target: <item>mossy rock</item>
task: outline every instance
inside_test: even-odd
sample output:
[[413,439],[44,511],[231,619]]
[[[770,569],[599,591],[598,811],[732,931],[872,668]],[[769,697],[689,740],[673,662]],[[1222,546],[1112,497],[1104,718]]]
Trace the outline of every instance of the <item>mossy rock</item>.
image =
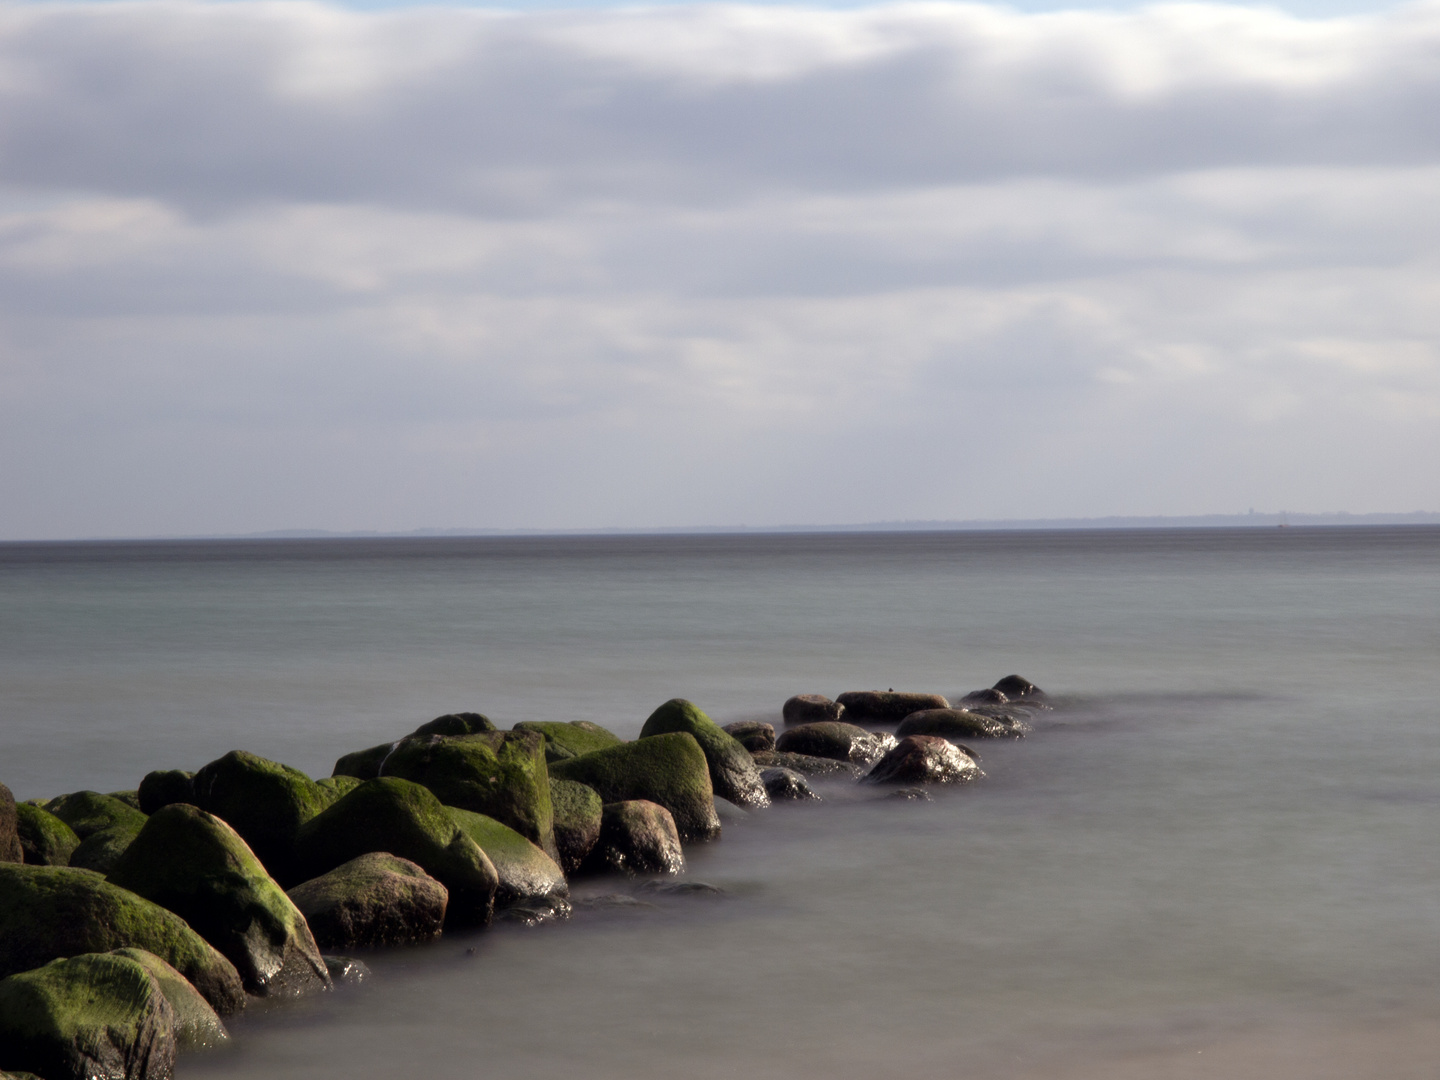
[[30,865],[65,866],[69,864],[70,856],[80,844],[80,838],[64,821],[40,807],[26,802],[16,806],[18,833],[26,863]]
[[988,716],[961,709],[934,709],[915,712],[906,717],[896,729],[897,738],[913,735],[934,735],[946,738],[980,738],[1023,737],[1029,726],[1020,720]]
[[393,741],[344,755],[337,760],[332,772],[332,779],[343,777],[351,777],[363,781],[378,778],[381,764],[398,745],[400,741]]
[[35,968],[52,959],[134,946],[152,952],[176,968],[222,1016],[244,1007],[243,987],[234,966],[176,914],[108,881],[94,872],[74,868],[14,866],[0,864],[0,976]]
[[149,773],[141,780],[137,793],[139,808],[148,815],[168,805],[176,803],[194,803],[193,773],[181,770],[157,770]]
[[547,906],[562,914],[569,914],[568,886],[561,867],[542,850],[519,833],[489,816],[454,807],[447,807],[455,823],[488,855],[498,875],[495,903],[497,910],[518,906]]
[[430,942],[441,935],[448,901],[448,890],[415,863],[386,852],[371,852],[351,860],[329,872],[289,890],[288,896],[304,915],[321,947],[328,949],[409,945]]
[[911,713],[927,709],[950,708],[950,703],[943,695],[909,692],[890,691],[863,691],[842,693],[835,700],[844,707],[844,714],[849,721],[858,723],[889,724],[898,723]]
[[329,794],[301,771],[244,751],[233,751],[199,769],[194,778],[195,805],[231,824],[277,881],[294,881],[290,865],[297,829],[333,802]]
[[847,760],[839,760],[799,753],[778,751],[764,751],[753,754],[758,767],[762,770],[777,768],[795,771],[807,777],[858,778],[862,771],[860,767]]
[[229,1034],[219,1016],[194,987],[175,969],[161,958],[145,950],[132,947],[114,950],[109,955],[124,957],[139,963],[147,969],[174,1011],[177,1048],[181,1052],[218,1046],[229,1041]]
[[104,874],[108,874],[139,833],[140,829],[129,823],[96,832],[85,838],[71,854],[68,865]]
[[129,789],[127,790],[115,791],[107,793],[113,798],[137,810],[141,810],[138,789]]
[[0,1058],[7,1066],[33,1072],[52,1080],[171,1080],[177,1048],[174,1010],[148,969],[132,958],[110,954],[88,954],[54,960],[42,967],[0,980]]
[[895,737],[888,734],[871,732],[854,724],[838,721],[807,724],[789,728],[779,736],[776,743],[777,751],[845,761],[858,765],[867,765],[879,760],[895,743]]
[[672,814],[683,842],[712,840],[720,835],[721,825],[715,808],[709,766],[700,744],[688,731],[656,735],[552,764],[551,776],[584,784],[594,789],[605,803],[645,799],[665,807]]
[[494,732],[498,730],[497,726],[487,717],[482,714],[471,712],[462,712],[442,715],[419,726],[412,734],[416,736],[427,736],[432,735],[453,736]]
[[5,784],[0,784],[0,862],[13,863],[21,863],[25,861],[25,854],[19,827],[20,821],[16,802],[10,789]]
[[259,996],[292,995],[328,988],[330,981],[320,952],[303,916],[232,827],[219,818],[190,804],[173,804],[153,814],[107,879],[177,914],[235,965],[248,992]]
[[691,734],[699,744],[706,757],[714,794],[744,808],[756,809],[769,806],[770,800],[750,752],[733,736],[718,725],[693,703],[677,698],[666,702],[656,709],[646,721],[640,733],[641,740],[658,735],[682,732]]
[[45,804],[45,809],[66,823],[82,841],[101,831],[119,830],[137,833],[146,822],[146,815],[137,808],[111,795],[90,791],[80,791],[56,797]]
[[448,737],[442,736],[412,737],[402,741],[384,763],[381,775],[406,779],[426,786],[445,804],[485,815],[504,823],[544,850],[553,859],[558,857],[553,832],[553,814],[544,752],[545,740],[538,732],[506,731]]
[[320,779],[315,783],[325,793],[331,804],[356,787],[364,781],[356,777],[344,775]]
[[623,740],[598,724],[587,721],[525,721],[513,725],[513,730],[538,732],[545,740],[545,754],[547,762],[563,760],[596,750],[620,744]]
[[554,832],[562,870],[568,875],[576,871],[599,838],[603,806],[603,802],[597,792],[586,785],[553,777],[549,780],[554,818]]
[[586,861],[585,870],[621,872],[629,874],[679,874],[685,870],[685,861],[678,832],[673,817],[664,807],[646,800],[632,800],[604,805],[600,839]]
[[496,869],[484,851],[466,835],[432,791],[419,784],[399,778],[387,777],[363,782],[309,822],[298,832],[295,864],[306,880],[317,878],[358,857],[373,852],[386,852],[414,862],[450,892],[446,915],[448,925],[463,926],[486,925],[491,918],[498,881]]

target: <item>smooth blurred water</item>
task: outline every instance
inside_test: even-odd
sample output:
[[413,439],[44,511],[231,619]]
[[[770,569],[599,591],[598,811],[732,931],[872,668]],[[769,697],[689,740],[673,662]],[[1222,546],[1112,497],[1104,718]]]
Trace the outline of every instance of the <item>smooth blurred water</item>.
[[673,1077],[1060,1076],[1325,1075],[1323,1061],[1384,1061],[1385,1077],[1433,1075],[1440,1004],[1440,529],[1410,528],[205,543],[0,546],[0,777],[21,797],[133,786],[151,767],[193,767],[238,746],[326,775],[337,755],[400,735],[440,712],[474,708],[499,721],[590,718],[632,736],[656,703],[682,694],[720,720],[773,715],[790,693],[893,687],[957,694],[1018,670],[1062,699],[1028,740],[980,745],[987,779],[924,804],[874,801],[847,784],[826,804],[729,815],[723,840],[691,851],[691,875],[727,887],[725,900],[666,900],[634,913],[581,913],[559,928],[500,927],[479,937],[368,958],[378,975],[368,987],[241,1018],[234,1050],[181,1062],[188,1076]]

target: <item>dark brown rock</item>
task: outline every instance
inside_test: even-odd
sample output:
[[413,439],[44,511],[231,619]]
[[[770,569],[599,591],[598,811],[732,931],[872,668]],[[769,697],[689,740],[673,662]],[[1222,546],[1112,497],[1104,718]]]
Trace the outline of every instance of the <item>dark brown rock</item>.
[[863,782],[907,785],[967,782],[982,775],[975,761],[958,747],[941,737],[925,735],[911,735],[904,738],[880,760],[865,778]]
[[149,816],[166,806],[178,803],[194,803],[193,773],[180,770],[157,770],[149,773],[142,779],[138,789],[138,802],[140,810]]
[[820,801],[821,797],[813,791],[804,775],[791,769],[783,768],[768,768],[761,771],[762,778],[773,801]]
[[592,871],[615,871],[633,874],[648,873],[677,874],[684,871],[685,861],[677,828],[670,812],[657,804],[644,799],[605,804],[599,840],[586,861],[585,868]]
[[0,862],[20,863],[25,860],[17,826],[18,822],[16,804],[13,794],[7,786],[0,782]]
[[1015,717],[996,717],[960,709],[933,709],[912,713],[896,728],[896,736],[902,738],[909,735],[935,735],[947,738],[983,738],[1022,737],[1030,729],[1027,724]]
[[912,712],[928,709],[950,707],[949,701],[941,695],[909,692],[898,692],[891,690],[850,692],[839,695],[837,701],[845,706],[847,720],[854,723],[891,724],[898,723]]
[[996,688],[985,688],[968,693],[958,702],[962,706],[974,704],[996,704],[1001,705],[1006,704],[1009,700],[1008,696]]
[[497,727],[490,719],[482,714],[471,712],[463,712],[443,715],[419,726],[413,734],[419,736],[433,735],[450,736],[477,734],[497,731]]
[[779,768],[792,770],[808,777],[858,778],[862,771],[860,767],[848,761],[780,751],[765,751],[754,754],[757,765],[762,769]]
[[845,711],[845,706],[823,695],[813,694],[794,695],[786,701],[782,708],[782,719],[786,725],[794,725],[839,720]]
[[822,722],[794,727],[787,730],[777,739],[776,750],[832,759],[863,765],[879,760],[894,744],[894,737],[887,734],[870,732],[856,725],[842,722]]
[[287,895],[304,916],[321,949],[408,945],[433,941],[442,933],[449,891],[414,862],[383,852],[374,852],[357,857],[327,873],[289,890]]
[[1014,674],[1003,677],[992,688],[1004,694],[1009,700],[1020,700],[1045,697],[1044,692],[1031,681],[1019,675]]
[[776,734],[773,724],[756,721],[739,721],[722,727],[747,750],[753,753],[766,751],[775,749]]

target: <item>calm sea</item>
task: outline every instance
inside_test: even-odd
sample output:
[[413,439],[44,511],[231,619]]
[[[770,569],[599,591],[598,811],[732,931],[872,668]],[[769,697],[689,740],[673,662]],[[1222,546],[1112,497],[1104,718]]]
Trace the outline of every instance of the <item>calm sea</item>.
[[987,779],[924,804],[876,801],[845,785],[824,804],[727,815],[723,840],[691,851],[691,876],[726,889],[723,899],[673,898],[531,930],[510,926],[416,950],[372,956],[369,985],[238,1019],[232,1050],[181,1061],[181,1077],[694,1078],[860,1078],[1433,1077],[1440,1064],[1440,529],[1404,528],[0,545],[0,777],[21,797],[133,787],[150,768],[194,768],[232,748],[245,748],[325,776],[338,755],[396,737],[441,712],[476,709],[498,721],[592,719],[630,737],[660,701],[690,697],[720,721],[773,716],[789,694],[889,687],[958,694],[1016,671],[1040,683],[1061,705],[1024,741],[979,745]]

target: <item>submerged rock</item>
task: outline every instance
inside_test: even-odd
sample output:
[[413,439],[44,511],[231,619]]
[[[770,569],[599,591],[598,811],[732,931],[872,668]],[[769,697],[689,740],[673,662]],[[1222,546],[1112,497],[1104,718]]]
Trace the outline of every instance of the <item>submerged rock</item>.
[[177,803],[194,803],[193,773],[181,770],[157,770],[149,773],[141,780],[137,793],[139,810],[148,815],[152,814],[166,806]]
[[721,825],[715,806],[708,762],[697,740],[686,731],[649,737],[555,763],[549,768],[553,777],[582,783],[594,789],[606,803],[645,799],[665,807],[672,815],[683,842],[711,840],[719,836]]
[[823,695],[813,694],[794,695],[786,701],[782,707],[782,718],[786,726],[840,720],[845,711],[845,706]]
[[357,986],[372,978],[372,971],[364,962],[351,957],[326,955],[324,960],[333,983],[337,986]]
[[773,801],[820,801],[821,797],[813,791],[803,774],[789,768],[766,768],[760,774]]
[[777,750],[850,762],[859,765],[869,764],[881,758],[894,744],[894,737],[884,733],[874,733],[853,724],[842,722],[821,722],[789,728],[777,740]]
[[758,766],[762,769],[779,768],[792,770],[808,777],[859,778],[862,769],[849,761],[791,752],[777,751],[757,752],[754,757]]
[[547,762],[563,760],[582,754],[620,744],[623,740],[598,724],[587,721],[526,721],[513,725],[513,730],[539,733],[545,740],[545,754]]
[[0,862],[20,863],[24,861],[24,851],[18,829],[17,804],[10,789],[0,782]]
[[35,1073],[49,1080],[171,1080],[177,1048],[174,1010],[147,968],[132,958],[111,954],[87,954],[53,961],[43,967],[0,980],[0,1058],[7,1067]]
[[738,741],[744,748],[752,753],[771,750],[775,748],[776,733],[773,724],[756,721],[740,721],[723,726],[723,729]]
[[757,809],[769,806],[769,799],[750,752],[695,705],[687,700],[676,698],[666,702],[657,708],[646,721],[640,733],[641,741],[654,736],[683,732],[694,736],[705,755],[714,794],[744,808]]
[[989,716],[976,712],[958,709],[936,709],[917,712],[905,718],[896,729],[897,738],[912,735],[934,735],[949,738],[976,738],[1023,737],[1030,727],[1021,720]]
[[447,807],[448,813],[465,834],[487,855],[496,870],[498,881],[495,897],[496,910],[518,906],[551,908],[561,917],[569,914],[569,891],[565,876],[559,865],[537,846],[508,826],[490,817],[455,807]]
[[441,936],[449,892],[417,864],[386,852],[373,852],[357,857],[325,874],[294,887],[286,893],[305,918],[321,949],[407,945],[429,942]]
[[685,880],[677,881],[662,879],[653,879],[641,884],[637,890],[640,894],[657,896],[721,897],[727,895],[724,889],[702,881]]
[[559,864],[567,875],[575,872],[598,841],[600,834],[603,802],[597,792],[583,784],[551,776],[550,784],[556,846],[560,856]]
[[332,797],[300,770],[242,751],[233,751],[199,769],[193,780],[195,805],[227,822],[242,838],[275,879],[286,882],[294,880],[291,860],[298,829],[332,803]]
[[930,802],[934,800],[929,792],[922,788],[914,787],[905,787],[890,792],[887,797],[888,799],[904,801],[919,801]]
[[927,735],[911,735],[899,740],[898,744],[881,759],[863,781],[870,783],[922,784],[967,782],[982,775],[974,760],[955,745],[940,737]]
[[26,803],[16,805],[18,835],[26,864],[35,865],[68,866],[71,855],[81,842],[77,834],[62,820],[38,806]]
[[635,874],[679,874],[685,870],[685,861],[678,832],[672,815],[662,806],[644,799],[605,804],[599,841],[587,860],[585,869],[595,872],[608,871]]
[[1002,693],[1010,700],[1020,700],[1042,698],[1046,696],[1042,690],[1031,681],[1019,675],[1014,674],[1003,677],[992,688]]
[[147,969],[174,1011],[177,1048],[181,1051],[214,1047],[229,1042],[229,1034],[219,1016],[199,992],[175,969],[161,958],[146,950],[130,947],[111,951],[110,955],[124,957],[135,961]]
[[888,724],[897,723],[913,712],[928,709],[951,707],[949,701],[941,695],[909,692],[897,692],[892,690],[851,692],[840,694],[837,700],[845,706],[847,719],[856,723]]
[[275,882],[237,832],[221,819],[190,804],[173,804],[154,813],[107,879],[177,914],[233,963],[249,993],[259,996],[291,995],[329,988],[330,982],[319,950],[303,915]]
[[499,729],[487,716],[473,712],[461,712],[443,715],[421,725],[413,732],[414,736],[427,736],[431,735],[454,736],[494,732]]

